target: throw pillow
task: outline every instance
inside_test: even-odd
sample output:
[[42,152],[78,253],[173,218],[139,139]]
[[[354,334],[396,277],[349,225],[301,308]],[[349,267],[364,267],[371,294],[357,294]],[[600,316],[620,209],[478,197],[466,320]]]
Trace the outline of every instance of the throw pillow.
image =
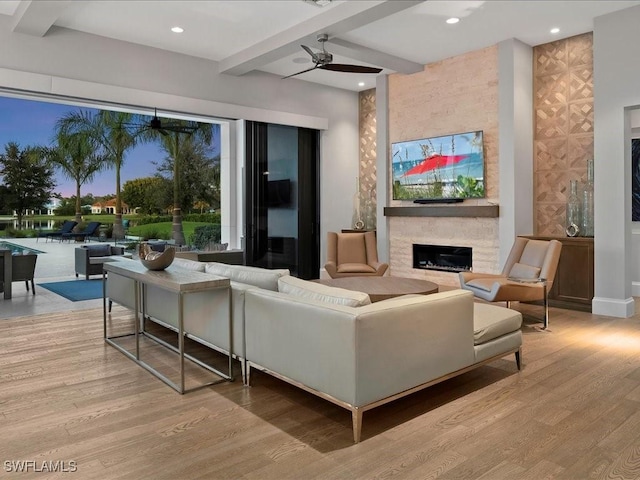
[[256,267],[226,264],[215,262],[206,263],[205,271],[212,274],[223,277],[228,278],[232,281],[251,285],[273,291],[278,291],[278,279],[285,275],[289,275],[289,270],[285,269],[273,269],[273,270]]
[[290,295],[322,302],[353,307],[358,307],[371,304],[370,296],[366,293],[328,286],[317,283],[304,280],[291,276],[283,276],[278,281],[278,291]]
[[509,277],[524,279],[534,279],[538,278],[541,270],[540,268],[520,263],[515,263],[509,273]]
[[203,272],[205,271],[205,264],[201,262],[180,258],[174,258],[172,265],[184,270]]

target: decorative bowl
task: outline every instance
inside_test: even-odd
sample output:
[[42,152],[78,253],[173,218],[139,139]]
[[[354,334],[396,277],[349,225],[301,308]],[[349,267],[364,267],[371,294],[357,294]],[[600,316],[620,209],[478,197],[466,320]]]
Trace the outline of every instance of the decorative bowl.
[[163,252],[159,252],[152,250],[150,246],[145,243],[141,243],[139,247],[139,258],[144,267],[150,270],[163,270],[170,266],[175,257],[175,247],[171,246],[167,246]]

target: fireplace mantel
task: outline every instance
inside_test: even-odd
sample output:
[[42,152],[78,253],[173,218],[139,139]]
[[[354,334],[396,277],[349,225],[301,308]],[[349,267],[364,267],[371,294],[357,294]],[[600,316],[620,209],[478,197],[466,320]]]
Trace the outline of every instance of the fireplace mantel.
[[406,206],[384,207],[384,216],[423,217],[484,217],[497,218],[499,215],[499,205],[430,205],[428,206]]

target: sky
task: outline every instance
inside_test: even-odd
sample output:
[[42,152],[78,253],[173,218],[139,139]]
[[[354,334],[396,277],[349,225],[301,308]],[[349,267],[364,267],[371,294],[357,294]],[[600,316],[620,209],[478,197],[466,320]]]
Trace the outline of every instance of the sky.
[[[0,152],[4,153],[6,145],[10,142],[17,142],[22,149],[31,146],[51,146],[57,119],[70,111],[78,110],[79,107],[46,102],[20,99],[0,96]],[[127,152],[121,171],[121,186],[128,180],[142,177],[153,176],[156,171],[156,167],[152,162],[161,162],[166,156],[157,143],[144,143]],[[115,194],[115,170],[111,169],[97,174],[93,182],[82,185],[81,190],[81,195],[86,195],[90,193],[96,196]],[[54,191],[65,197],[75,196],[75,182],[66,178],[56,169],[55,180],[57,184]],[[84,107],[83,110],[93,110]]]

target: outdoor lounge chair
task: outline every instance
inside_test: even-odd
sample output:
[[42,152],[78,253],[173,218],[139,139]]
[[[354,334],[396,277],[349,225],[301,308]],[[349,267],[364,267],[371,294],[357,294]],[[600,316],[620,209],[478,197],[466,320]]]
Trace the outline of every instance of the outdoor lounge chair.
[[80,237],[84,241],[93,236],[97,236],[98,230],[102,222],[91,222],[87,224],[84,230],[80,232],[76,232],[64,233],[61,236],[61,241],[66,240],[70,240],[74,237],[77,241]]
[[75,221],[65,220],[60,230],[51,232],[45,232],[38,234],[36,241],[37,242],[39,238],[45,238],[47,242],[49,238],[62,238],[62,235],[70,233],[77,224],[78,222]]
[[[29,282],[31,282],[31,286],[32,294],[35,295],[34,276],[37,258],[37,254],[21,254],[15,255],[15,254],[11,256],[12,265],[11,274],[11,282],[24,281],[26,286],[27,291],[29,291]],[[4,277],[4,262],[0,262],[0,285]]]

